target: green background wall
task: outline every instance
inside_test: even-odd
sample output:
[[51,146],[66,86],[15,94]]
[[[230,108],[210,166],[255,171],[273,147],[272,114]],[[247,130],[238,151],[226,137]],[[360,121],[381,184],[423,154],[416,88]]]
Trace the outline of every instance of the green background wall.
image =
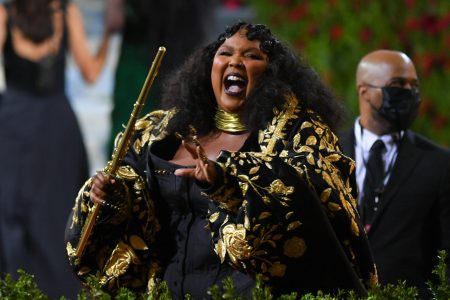
[[247,4],[256,12],[256,21],[269,25],[277,36],[290,44],[301,52],[309,62],[345,102],[354,116],[357,114],[357,98],[355,86],[355,69],[360,58],[370,51],[381,48],[385,48],[403,51],[411,57],[419,74],[422,103],[419,115],[413,126],[414,129],[444,146],[450,146],[450,0],[368,0],[364,1],[348,0],[247,0]]

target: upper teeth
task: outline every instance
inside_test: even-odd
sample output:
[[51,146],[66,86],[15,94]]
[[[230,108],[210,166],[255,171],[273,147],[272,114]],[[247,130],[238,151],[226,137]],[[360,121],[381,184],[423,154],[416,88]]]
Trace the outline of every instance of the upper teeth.
[[231,75],[232,76],[228,76],[228,80],[233,81],[239,81],[243,82],[246,81],[242,78],[237,76]]

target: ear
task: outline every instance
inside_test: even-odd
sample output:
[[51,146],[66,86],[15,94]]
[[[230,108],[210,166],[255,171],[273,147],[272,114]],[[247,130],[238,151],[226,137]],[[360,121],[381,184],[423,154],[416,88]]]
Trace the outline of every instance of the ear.
[[368,90],[367,86],[361,84],[357,86],[357,91],[358,97],[360,101],[364,101],[365,98],[368,98],[366,97]]
[[366,86],[361,84],[357,86],[357,92],[359,97],[360,95],[360,97],[364,95],[367,91],[368,90]]

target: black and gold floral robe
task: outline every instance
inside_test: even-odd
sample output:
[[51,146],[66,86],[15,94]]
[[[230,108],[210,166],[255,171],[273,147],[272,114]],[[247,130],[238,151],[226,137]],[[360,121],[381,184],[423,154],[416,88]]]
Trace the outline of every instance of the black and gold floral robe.
[[[251,151],[221,152],[217,159],[219,174],[216,184],[202,191],[210,200],[208,220],[214,249],[222,264],[228,264],[250,276],[260,274],[276,295],[295,291],[301,293],[318,291],[335,292],[339,289],[353,289],[362,294],[377,283],[376,269],[373,262],[364,231],[359,221],[356,210],[356,187],[354,177],[354,162],[341,153],[335,136],[315,112],[303,108],[295,97],[289,95],[283,109],[274,111],[274,117],[265,129],[252,134],[257,140]],[[91,274],[99,274],[105,289],[114,290],[123,285],[136,290],[150,289],[163,272],[158,251],[158,235],[163,229],[165,222],[158,218],[158,208],[152,196],[152,183],[147,181],[145,176],[149,171],[147,151],[151,144],[169,137],[165,129],[176,111],[170,110],[150,113],[136,123],[136,134],[123,165],[119,170],[118,176],[123,179],[128,199],[123,200],[131,204],[131,211],[124,211],[112,217],[105,207],[101,213],[91,236],[86,250],[81,258],[75,257],[75,249],[88,212],[93,208],[89,198],[90,181],[80,190],[66,233],[68,256],[75,271],[82,280]]]

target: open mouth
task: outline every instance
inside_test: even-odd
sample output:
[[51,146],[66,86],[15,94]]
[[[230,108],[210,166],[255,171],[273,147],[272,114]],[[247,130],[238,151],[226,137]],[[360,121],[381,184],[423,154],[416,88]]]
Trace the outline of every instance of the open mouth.
[[225,77],[224,81],[225,93],[228,95],[235,96],[239,95],[244,92],[247,84],[247,80],[245,78],[238,74],[230,74]]

